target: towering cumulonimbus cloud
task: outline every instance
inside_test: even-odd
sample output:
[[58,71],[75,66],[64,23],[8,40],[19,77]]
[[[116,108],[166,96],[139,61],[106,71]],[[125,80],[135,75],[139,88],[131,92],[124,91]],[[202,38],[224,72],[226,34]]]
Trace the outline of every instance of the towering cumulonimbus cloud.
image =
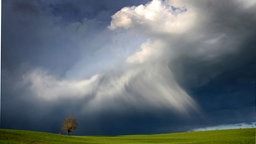
[[175,48],[173,47],[169,37],[174,37],[172,35],[186,33],[191,29],[195,23],[196,19],[196,12],[192,7],[187,14],[186,11],[174,14],[171,8],[172,4],[168,2],[164,2],[160,0],[152,0],[149,4],[130,7],[125,7],[113,15],[111,23],[109,27],[112,31],[118,28],[131,29],[135,29],[139,32],[141,32],[150,37],[149,40],[142,44],[140,50],[126,59],[126,62],[130,65],[137,67],[142,71],[137,75],[140,75],[138,79],[139,83],[133,82],[135,90],[141,95],[145,97],[145,101],[149,100],[153,103],[160,104],[164,102],[171,107],[181,112],[186,112],[190,108],[197,109],[197,105],[193,100],[178,84],[173,76],[171,69],[169,69],[168,65],[172,59],[173,54],[177,53]]
[[146,107],[162,108],[163,107],[179,113],[185,114],[192,110],[198,111],[197,103],[182,89],[176,81],[171,69],[168,66],[172,58],[177,52],[172,46],[168,37],[173,37],[174,34],[179,34],[188,32],[195,22],[196,17],[196,13],[192,8],[188,7],[188,12],[185,11],[178,14],[173,14],[170,5],[159,0],[154,0],[145,5],[142,5],[130,7],[125,7],[112,16],[112,20],[109,29],[113,31],[119,28],[136,31],[143,34],[147,39],[141,46],[139,50],[133,54],[127,57],[123,64],[124,65],[120,70],[118,65],[112,72],[108,72],[100,75],[96,74],[89,79],[72,81],[70,80],[58,79],[42,71],[37,70],[27,74],[24,79],[30,86],[30,90],[37,96],[42,99],[49,101],[54,101],[63,98],[83,99],[85,97],[92,97],[82,109],[85,112],[89,110],[104,109],[112,108],[119,109],[119,102],[123,102],[127,105],[133,106],[139,109],[146,109]]

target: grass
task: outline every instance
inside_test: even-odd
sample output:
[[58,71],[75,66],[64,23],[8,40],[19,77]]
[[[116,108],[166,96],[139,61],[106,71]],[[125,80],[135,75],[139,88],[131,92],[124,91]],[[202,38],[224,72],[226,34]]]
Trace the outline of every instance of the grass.
[[144,135],[136,135],[114,136],[69,136],[57,134],[29,131],[18,130],[0,129],[0,143],[7,144],[83,144],[87,144],[85,143],[92,144],[255,144],[255,134],[256,128],[252,129],[246,129],[224,130],[210,131],[194,132],[174,133],[166,134]]

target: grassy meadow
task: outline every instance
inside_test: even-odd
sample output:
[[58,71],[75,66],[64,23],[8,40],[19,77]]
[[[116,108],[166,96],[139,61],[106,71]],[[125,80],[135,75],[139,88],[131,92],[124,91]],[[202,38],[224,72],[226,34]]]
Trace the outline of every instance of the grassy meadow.
[[175,133],[165,134],[143,135],[135,135],[113,136],[71,136],[56,134],[41,132],[28,131],[18,130],[0,129],[0,143],[3,144],[87,144],[85,143],[92,144],[255,144],[255,134],[256,128],[252,129],[245,129],[223,130],[209,131],[195,132],[191,132]]

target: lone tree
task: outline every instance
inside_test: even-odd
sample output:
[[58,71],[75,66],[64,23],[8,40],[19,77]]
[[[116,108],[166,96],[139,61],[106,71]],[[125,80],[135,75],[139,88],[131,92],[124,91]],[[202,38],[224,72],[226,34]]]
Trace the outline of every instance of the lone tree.
[[62,130],[68,133],[69,136],[70,132],[74,131],[77,127],[78,124],[77,123],[76,119],[73,117],[69,117],[65,118],[62,126]]

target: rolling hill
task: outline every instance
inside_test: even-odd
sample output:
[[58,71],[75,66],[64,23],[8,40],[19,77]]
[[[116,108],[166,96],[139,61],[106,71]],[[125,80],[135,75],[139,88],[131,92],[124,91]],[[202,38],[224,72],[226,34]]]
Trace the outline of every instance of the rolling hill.
[[173,133],[167,134],[141,135],[135,135],[113,136],[69,136],[42,132],[28,131],[20,130],[0,129],[0,143],[7,144],[27,144],[31,143],[36,144],[81,144],[89,143],[87,144],[149,144],[147,143],[156,144],[255,144],[255,134],[256,128],[252,128],[250,129],[244,129],[222,130],[209,131],[193,132]]

